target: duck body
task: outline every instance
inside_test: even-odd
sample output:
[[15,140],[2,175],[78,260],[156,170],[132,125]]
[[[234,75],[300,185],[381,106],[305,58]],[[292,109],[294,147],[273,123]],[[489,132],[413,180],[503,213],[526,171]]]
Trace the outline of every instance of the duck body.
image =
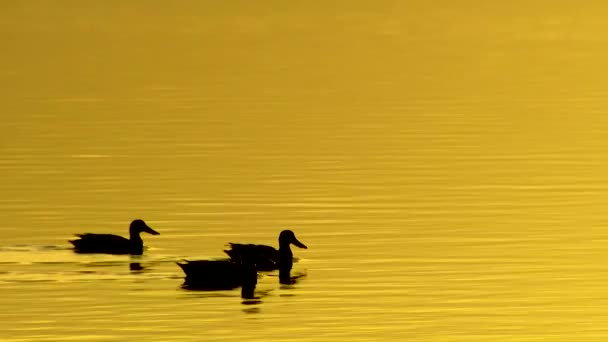
[[293,244],[301,248],[308,248],[297,239],[291,230],[284,230],[279,237],[280,250],[264,245],[230,243],[231,249],[224,251],[230,256],[230,260],[207,260],[185,261],[177,263],[186,275],[183,287],[187,289],[206,290],[216,290],[242,288],[242,298],[254,298],[254,290],[257,283],[257,271],[279,270],[281,282],[289,277],[293,261],[293,256],[289,245]]
[[91,233],[77,234],[78,239],[68,241],[73,244],[75,253],[93,253],[116,254],[127,254],[138,255],[142,254],[144,249],[143,242],[140,236],[141,231],[154,235],[160,234],[145,224],[143,220],[134,220],[131,224],[129,229],[130,235],[128,239],[121,236],[110,234],[95,234]]
[[241,264],[226,260],[200,260],[190,261],[186,260],[177,263],[186,275],[184,284],[184,288],[190,289],[213,290],[225,290],[234,289],[238,287],[243,287],[244,291],[250,290],[252,294],[257,282],[257,271],[254,265],[250,264]]
[[256,265],[258,271],[286,270],[291,268],[294,261],[293,254],[290,248],[292,244],[300,248],[307,249],[307,246],[302,243],[296,238],[292,230],[283,230],[279,236],[279,248],[278,250],[273,247],[265,245],[229,243],[230,249],[224,251],[233,261],[238,262],[245,260]]
[[247,260],[256,265],[257,269],[261,271],[270,271],[278,269],[279,255],[279,251],[273,247],[265,245],[232,243],[228,243],[231,248],[223,251],[234,261],[243,260]]
[[141,244],[121,236],[110,234],[97,234],[88,233],[84,234],[78,234],[79,239],[70,241],[74,246],[75,253],[94,253],[117,254],[143,254],[143,240]]

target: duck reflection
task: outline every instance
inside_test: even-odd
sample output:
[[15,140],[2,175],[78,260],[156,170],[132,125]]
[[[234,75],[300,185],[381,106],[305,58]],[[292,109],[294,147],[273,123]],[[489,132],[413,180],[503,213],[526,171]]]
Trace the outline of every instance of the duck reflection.
[[279,283],[282,285],[294,285],[298,283],[301,279],[306,277],[306,273],[299,273],[291,274],[290,270],[283,270],[285,271],[280,271],[279,276]]
[[[250,305],[261,304],[262,302],[262,298],[267,296],[272,290],[258,290],[257,292],[256,290],[256,295],[249,298],[242,297],[243,299],[242,304],[245,305]],[[260,311],[258,307],[253,307],[255,308],[246,309],[242,310],[247,313],[259,313]]]
[[150,262],[144,263],[142,262],[144,257],[141,255],[130,255],[129,269],[132,274],[140,274],[145,272],[150,271]]
[[147,267],[142,266],[142,264],[138,262],[132,262],[129,264],[129,268],[132,274],[133,273],[143,273],[146,268]]
[[[258,307],[247,307],[242,310],[244,313],[251,314],[257,314],[261,312],[260,308]],[[254,302],[256,303],[252,303],[245,301],[242,303],[246,305],[259,304],[260,302],[261,301]]]

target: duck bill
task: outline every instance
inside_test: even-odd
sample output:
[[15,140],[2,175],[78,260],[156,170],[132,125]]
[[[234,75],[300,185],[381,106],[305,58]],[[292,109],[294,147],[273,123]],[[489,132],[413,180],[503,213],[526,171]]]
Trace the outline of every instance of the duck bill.
[[295,238],[294,238],[292,242],[292,244],[300,248],[307,249],[307,246],[305,245]]
[[142,232],[150,233],[148,234],[155,235],[159,235],[161,234],[150,227],[146,225],[144,229],[143,228]]

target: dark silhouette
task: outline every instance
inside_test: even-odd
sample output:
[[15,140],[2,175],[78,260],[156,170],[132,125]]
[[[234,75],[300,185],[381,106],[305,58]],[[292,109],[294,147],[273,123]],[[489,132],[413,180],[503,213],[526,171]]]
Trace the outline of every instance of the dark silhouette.
[[142,259],[143,259],[141,255],[131,255],[130,258],[129,269],[132,274],[141,274],[147,271],[148,267],[143,265],[142,263]]
[[[261,312],[260,308],[258,307],[245,307],[247,308],[243,309],[243,312],[247,314],[257,314]],[[259,304],[262,302],[259,300],[246,300],[242,302],[242,304],[247,305],[254,305]]]
[[132,274],[133,273],[143,273],[143,271],[147,268],[143,266],[138,262],[132,262],[129,264],[129,268]]
[[256,299],[254,292],[255,288],[257,284],[257,270],[254,264],[248,263],[242,263],[241,266],[242,277],[241,294],[242,299]]
[[306,273],[300,273],[293,275],[292,275],[290,271],[285,271],[279,272],[279,280],[280,284],[285,285],[294,285],[299,282],[300,279],[306,277]]
[[251,263],[254,263],[259,271],[269,271],[278,269],[288,273],[291,270],[294,259],[290,246],[292,244],[300,248],[307,249],[307,246],[302,243],[296,238],[292,230],[283,230],[279,236],[279,251],[270,246],[250,244],[229,243],[231,249],[223,251],[233,260],[246,260]]
[[[182,269],[186,275],[183,288],[198,290],[217,290],[234,289],[241,286],[241,295],[243,299],[258,300],[254,293],[257,282],[257,271],[279,270],[280,283],[293,284],[298,277],[291,277],[290,273],[294,259],[289,245],[293,244],[301,248],[308,248],[297,239],[291,230],[283,230],[279,236],[279,250],[269,246],[261,245],[230,243],[231,249],[224,251],[230,256],[230,260],[208,260],[186,261],[177,263]],[[256,301],[246,301],[242,304],[258,303]]]
[[183,269],[186,276],[183,288],[193,290],[226,290],[241,287],[241,296],[245,299],[251,299],[255,298],[254,291],[257,284],[257,271],[254,264],[247,262],[238,262],[219,260],[206,260],[188,261],[176,263]]
[[141,231],[154,235],[159,235],[158,232],[146,225],[145,221],[137,219],[131,222],[129,230],[129,239],[117,235],[109,234],[94,234],[88,233],[75,235],[80,239],[69,240],[74,246],[75,253],[95,253],[118,254],[124,254],[139,255],[143,253],[143,241],[140,236]]

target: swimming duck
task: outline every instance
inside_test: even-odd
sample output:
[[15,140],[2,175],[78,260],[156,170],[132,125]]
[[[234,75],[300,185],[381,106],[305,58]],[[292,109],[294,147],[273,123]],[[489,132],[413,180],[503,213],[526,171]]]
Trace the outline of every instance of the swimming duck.
[[250,263],[239,263],[228,260],[199,260],[191,261],[185,260],[181,262],[177,262],[178,266],[183,270],[186,275],[185,281],[183,287],[187,289],[206,290],[221,290],[234,289],[238,287],[242,287],[242,298],[254,298],[254,290],[257,283],[257,271],[254,265]]
[[77,234],[80,239],[69,240],[74,246],[75,253],[95,253],[118,254],[126,254],[139,255],[143,253],[143,241],[140,236],[141,231],[154,235],[161,234],[151,228],[142,220],[137,219],[131,222],[129,230],[129,239],[117,235],[109,234],[91,234],[93,233]]
[[261,271],[269,271],[278,269],[288,274],[292,267],[293,259],[293,255],[290,246],[292,244],[300,248],[307,249],[307,246],[302,243],[296,238],[292,230],[283,230],[279,236],[279,250],[269,246],[263,245],[247,244],[229,243],[231,248],[223,251],[229,255],[232,260],[246,260],[256,265],[257,269]]

